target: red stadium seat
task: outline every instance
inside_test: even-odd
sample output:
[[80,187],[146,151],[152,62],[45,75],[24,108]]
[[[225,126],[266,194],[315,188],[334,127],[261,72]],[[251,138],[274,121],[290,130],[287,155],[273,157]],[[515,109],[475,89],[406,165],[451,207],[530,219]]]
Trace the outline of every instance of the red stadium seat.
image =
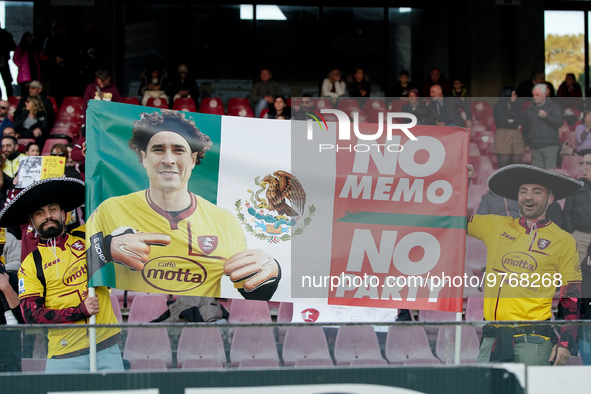
[[272,320],[267,301],[263,301],[240,299],[233,299],[231,306],[230,306],[228,322],[231,323],[257,322],[262,323],[270,323]]
[[230,353],[231,366],[235,367],[239,366],[243,360],[250,360],[254,359],[263,360],[271,360],[279,363],[279,358],[273,332],[270,327],[237,327],[233,335]]
[[248,99],[246,98],[230,98],[228,102],[228,112],[234,107],[236,106],[241,107],[250,107],[250,103]]
[[152,359],[163,360],[167,367],[171,369],[172,363],[172,353],[169,336],[166,328],[159,327],[153,328],[131,328],[128,330],[123,353],[123,358],[127,360],[144,359]]
[[122,97],[121,99],[121,103],[129,104],[134,105],[141,105],[139,98],[135,97]]
[[145,323],[155,319],[162,315],[162,314],[168,310],[167,302],[168,298],[166,294],[139,294],[134,299],[129,311],[128,323]]
[[225,112],[221,98],[203,98],[199,110],[199,112],[203,113],[223,115],[225,114]]
[[177,368],[183,368],[186,362],[192,360],[209,360],[219,362],[221,366],[225,366],[226,362],[226,357],[223,340],[217,327],[185,327],[182,331],[178,342],[177,361]]
[[333,105],[330,99],[326,98],[319,98],[313,100],[314,104],[314,107],[319,111],[322,109],[332,109]]
[[50,131],[49,135],[53,135],[68,136],[73,140],[78,134],[78,132],[75,133],[74,130],[78,131],[73,127],[68,127],[70,126],[65,127],[59,126],[54,126]]
[[30,143],[34,143],[36,142],[35,139],[31,138],[18,138],[17,140],[19,147],[19,151],[23,154],[25,150],[27,145]]
[[283,346],[283,362],[284,366],[294,366],[298,360],[305,359],[309,361],[314,360],[318,360],[320,365],[326,365],[325,361],[332,361],[323,328],[310,326],[308,327],[289,327],[286,333]]
[[353,360],[384,360],[381,354],[379,343],[373,327],[371,326],[341,326],[338,330],[334,348],[334,358],[337,365],[350,365]]
[[167,99],[150,97],[147,101],[146,103],[146,107],[159,108],[164,109],[168,109],[169,107]]
[[423,327],[419,326],[409,326],[395,327],[393,326],[388,329],[385,348],[385,356],[390,364],[401,364],[408,360],[438,360],[432,353],[426,333]]
[[56,99],[52,96],[47,96],[47,99],[51,102],[53,110],[54,110],[54,114],[57,114],[58,112],[58,107]]
[[[436,343],[436,353],[441,362],[447,364],[453,364],[455,356],[455,348],[456,326],[442,326],[439,330]],[[460,363],[476,363],[479,352],[479,339],[474,327],[466,326],[462,327],[461,340],[461,346]]]
[[361,107],[357,99],[353,98],[342,98],[338,101],[337,105],[337,109],[341,110],[342,111],[349,109],[355,109],[359,110]]
[[173,102],[173,106],[172,109],[181,111],[192,112],[197,112],[197,108],[195,102],[192,98],[178,98]]
[[161,359],[129,359],[130,366],[130,370],[167,370],[167,367],[165,361]]
[[69,140],[71,139],[61,138],[52,138],[50,135],[49,137],[45,142],[41,152],[41,156],[47,156],[51,154],[51,148],[56,144],[62,144],[66,145],[73,141]]
[[119,324],[123,323],[121,308],[117,299],[117,296],[114,294],[110,294],[110,298],[113,310]]

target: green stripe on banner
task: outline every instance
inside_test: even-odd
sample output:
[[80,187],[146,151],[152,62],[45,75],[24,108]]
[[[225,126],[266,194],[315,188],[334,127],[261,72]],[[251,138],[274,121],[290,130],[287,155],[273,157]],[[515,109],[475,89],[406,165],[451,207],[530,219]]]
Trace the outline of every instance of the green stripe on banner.
[[466,217],[460,216],[441,216],[419,215],[392,213],[378,212],[355,212],[347,211],[343,217],[336,220],[336,222],[347,223],[357,223],[381,225],[390,225],[437,228],[466,229]]

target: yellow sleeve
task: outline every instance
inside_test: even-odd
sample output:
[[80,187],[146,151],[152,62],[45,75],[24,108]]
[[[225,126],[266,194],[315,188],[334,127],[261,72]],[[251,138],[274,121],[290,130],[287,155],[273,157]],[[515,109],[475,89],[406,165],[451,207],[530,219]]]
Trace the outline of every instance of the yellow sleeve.
[[24,298],[43,296],[45,290],[43,285],[37,277],[37,272],[33,257],[31,252],[25,259],[21,265],[18,274],[18,286],[19,300],[26,299]]

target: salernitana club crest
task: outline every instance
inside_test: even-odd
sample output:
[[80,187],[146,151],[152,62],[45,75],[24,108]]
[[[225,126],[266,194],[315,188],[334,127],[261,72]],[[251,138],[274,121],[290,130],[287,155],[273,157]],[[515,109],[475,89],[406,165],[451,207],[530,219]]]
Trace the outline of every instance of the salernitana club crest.
[[254,180],[255,188],[246,191],[251,194],[247,200],[238,199],[235,203],[236,215],[238,219],[249,233],[258,239],[267,241],[271,243],[278,243],[284,241],[288,241],[302,233],[311,222],[315,211],[314,205],[306,206],[306,193],[302,185],[296,177],[284,170],[278,170],[261,178],[257,176]]

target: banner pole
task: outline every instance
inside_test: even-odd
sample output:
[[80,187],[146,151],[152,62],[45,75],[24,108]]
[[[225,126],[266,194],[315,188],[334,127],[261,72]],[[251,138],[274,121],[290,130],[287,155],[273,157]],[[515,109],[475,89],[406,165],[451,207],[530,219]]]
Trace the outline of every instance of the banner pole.
[[[96,340],[96,327],[89,327],[89,354],[90,368],[90,372],[97,372],[97,363]],[[89,320],[89,324],[93,325],[96,324],[96,315],[92,315]],[[95,297],[95,288],[90,286],[89,291],[89,297]]]
[[[456,325],[455,340],[455,351],[454,364],[458,365],[460,364],[461,352],[461,342],[462,326],[460,325]],[[458,322],[462,320],[462,312],[456,312],[456,322]]]

